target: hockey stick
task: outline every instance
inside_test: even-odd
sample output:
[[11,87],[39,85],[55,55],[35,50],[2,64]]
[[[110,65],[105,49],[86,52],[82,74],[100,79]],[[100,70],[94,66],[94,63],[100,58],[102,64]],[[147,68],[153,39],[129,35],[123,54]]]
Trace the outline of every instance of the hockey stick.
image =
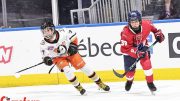
[[[114,75],[120,78],[122,78],[131,70],[135,68],[135,66],[140,59],[141,59],[143,55],[142,56],[137,58],[135,62],[129,67],[129,69],[122,74],[120,74],[116,71],[113,69],[113,73],[116,74]],[[158,41],[157,40],[149,47],[148,48],[146,51],[150,50]]]
[[57,61],[50,69],[48,73],[50,74],[52,70],[57,63]]
[[[32,68],[42,64],[45,62],[43,61],[35,65],[31,66],[27,68],[25,68],[16,72],[17,73],[19,73]],[[56,58],[58,57],[54,57],[52,59]],[[53,65],[53,67],[54,67],[54,66]]]
[[42,64],[45,62],[41,62],[37,64],[29,67],[27,68],[25,68],[21,70],[16,72],[17,73],[19,73],[32,68]]
[[48,73],[50,74],[52,70],[57,63],[57,61],[50,69]]

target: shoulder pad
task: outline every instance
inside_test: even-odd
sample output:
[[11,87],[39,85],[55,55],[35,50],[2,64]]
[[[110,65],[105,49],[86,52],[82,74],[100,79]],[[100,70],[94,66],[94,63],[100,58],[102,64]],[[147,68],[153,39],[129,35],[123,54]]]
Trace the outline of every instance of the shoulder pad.
[[72,30],[69,30],[68,33],[73,33]]
[[142,20],[142,23],[146,23],[151,24],[153,22],[150,20]]
[[129,26],[127,24],[125,27],[124,25],[123,32],[124,32],[128,30],[129,30]]
[[45,45],[45,40],[42,40],[40,44],[43,45]]
[[65,32],[65,29],[63,28],[59,29],[58,28],[58,32],[62,33],[60,32]]

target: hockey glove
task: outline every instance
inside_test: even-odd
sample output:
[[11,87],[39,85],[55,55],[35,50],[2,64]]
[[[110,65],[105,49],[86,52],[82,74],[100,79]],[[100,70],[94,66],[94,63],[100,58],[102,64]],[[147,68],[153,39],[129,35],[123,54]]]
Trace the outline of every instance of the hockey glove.
[[78,46],[76,44],[72,43],[71,42],[68,50],[68,54],[71,56],[77,53],[78,51]]
[[160,43],[163,41],[164,41],[165,38],[161,30],[157,30],[159,31],[154,34],[157,41]]
[[148,47],[143,45],[143,43],[140,43],[137,47],[137,52],[136,53],[138,58],[144,58],[148,52],[147,51]]
[[141,51],[137,51],[136,53],[138,58],[144,58],[146,54],[146,52]]
[[143,43],[140,43],[137,47],[138,52],[139,51],[143,50],[144,46]]
[[48,56],[47,56],[43,58],[43,61],[46,65],[51,66],[53,63],[52,59]]

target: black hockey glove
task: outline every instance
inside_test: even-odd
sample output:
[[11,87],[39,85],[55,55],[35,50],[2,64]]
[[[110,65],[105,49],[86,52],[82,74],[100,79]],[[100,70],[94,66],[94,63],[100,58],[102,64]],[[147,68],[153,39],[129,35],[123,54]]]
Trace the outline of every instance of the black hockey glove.
[[68,54],[71,56],[77,53],[78,52],[78,48],[76,44],[72,43],[71,42],[68,50]]
[[52,59],[48,56],[47,56],[43,58],[43,61],[46,65],[51,66],[53,63]]

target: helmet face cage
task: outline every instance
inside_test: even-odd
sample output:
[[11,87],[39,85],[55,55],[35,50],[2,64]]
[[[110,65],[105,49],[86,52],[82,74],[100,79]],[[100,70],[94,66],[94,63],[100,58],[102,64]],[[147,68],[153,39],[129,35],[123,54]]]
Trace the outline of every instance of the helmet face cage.
[[128,22],[132,21],[136,21],[137,20],[141,22],[142,18],[141,19],[141,14],[137,11],[131,11],[128,15]]
[[41,30],[43,34],[43,37],[47,39],[51,39],[54,35],[55,27],[53,23],[49,22],[46,22],[41,25]]

